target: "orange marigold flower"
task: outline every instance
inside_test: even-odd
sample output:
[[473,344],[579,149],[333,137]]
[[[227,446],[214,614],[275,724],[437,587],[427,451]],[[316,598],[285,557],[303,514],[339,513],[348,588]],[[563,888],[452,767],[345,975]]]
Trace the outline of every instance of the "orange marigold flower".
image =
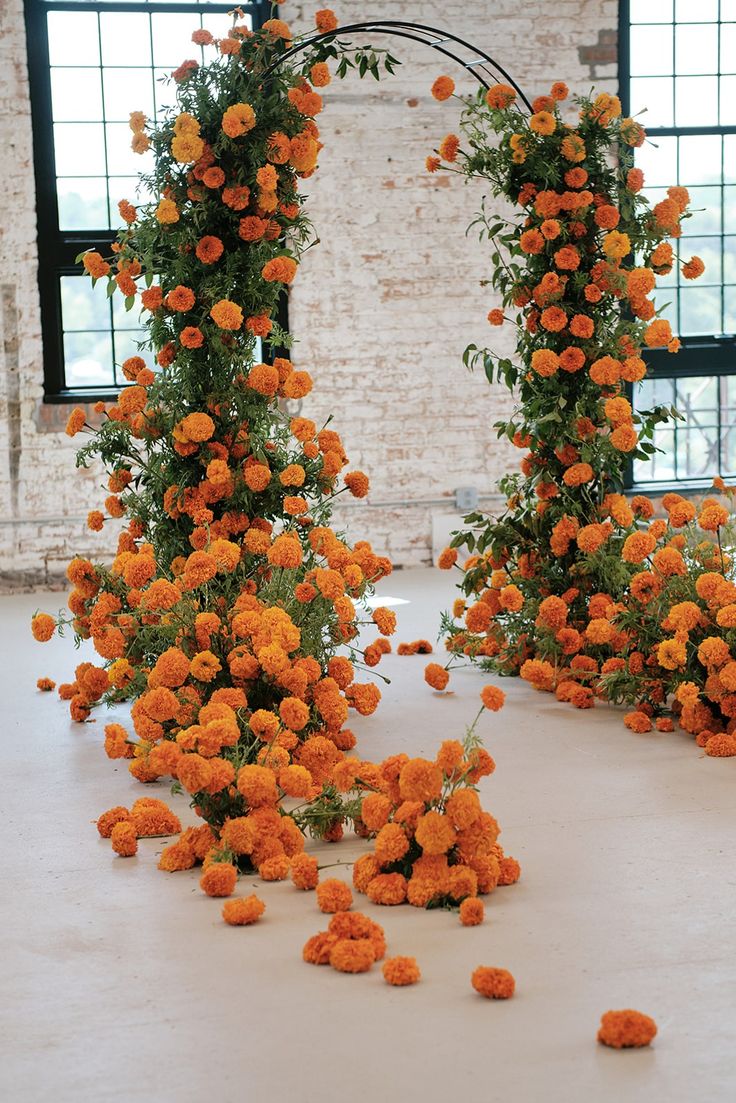
[[511,105],[516,98],[517,92],[510,86],[502,82],[491,87],[486,93],[486,102],[491,109],[505,109]]
[[533,255],[541,253],[544,247],[545,240],[542,234],[536,229],[530,229],[523,232],[519,239],[519,244],[522,251],[528,254]]
[[348,884],[336,878],[330,878],[320,883],[316,888],[317,902],[320,910],[324,913],[334,913],[344,911],[349,911],[353,903],[353,896]]
[[222,129],[230,138],[236,138],[245,134],[255,126],[256,120],[255,113],[251,105],[244,103],[236,103],[227,108],[223,115],[221,123]]
[[594,477],[594,473],[592,467],[587,463],[576,463],[567,468],[563,476],[563,481],[566,485],[571,487],[578,486],[591,481]]
[[501,709],[505,701],[505,692],[493,685],[488,685],[482,688],[480,695],[483,705],[486,709],[496,712]]
[[442,76],[436,78],[432,85],[431,90],[432,97],[441,102],[447,100],[454,93],[455,87],[455,82],[448,76]]
[[549,349],[538,349],[533,352],[531,362],[532,369],[539,375],[544,378],[548,378],[556,374],[560,364],[559,358],[555,352]]
[[586,156],[586,148],[583,140],[579,134],[568,134],[562,141],[560,149],[563,157],[568,161],[575,163],[583,161]]
[[126,821],[122,821],[115,824],[112,829],[110,837],[112,848],[119,856],[127,857],[136,855],[138,846],[136,829],[132,822]]
[[504,317],[503,310],[495,308],[488,313],[487,318],[490,325],[497,326],[501,326],[504,321]]
[[601,1023],[596,1039],[601,1043],[614,1048],[644,1047],[649,1045],[657,1033],[657,1027],[655,1022],[651,1017],[633,1009],[627,1009],[616,1011],[607,1011],[601,1018]]
[[40,642],[46,642],[52,638],[56,628],[56,621],[49,614],[39,613],[34,616],[31,623],[31,627],[32,633],[35,639]]
[[268,261],[263,267],[261,273],[263,279],[268,282],[280,282],[285,284],[289,284],[293,281],[297,268],[297,262],[293,258],[286,256],[279,256]]
[[543,136],[551,135],[555,131],[557,123],[553,114],[547,110],[542,110],[531,116],[529,123],[530,128],[535,132]]
[[618,426],[610,435],[610,442],[615,449],[622,452],[628,452],[633,450],[636,446],[638,442],[638,434],[631,424],[624,424]]
[[190,326],[183,329],[180,334],[180,341],[183,347],[193,349],[201,347],[204,342],[204,336],[202,332],[198,327]]
[[564,246],[555,252],[554,257],[555,264],[560,270],[567,271],[574,271],[578,269],[580,265],[580,254],[577,248],[573,246]]
[[566,83],[562,81],[557,81],[553,83],[550,91],[550,95],[553,100],[562,101],[568,97],[569,93],[569,89]]
[[634,711],[625,715],[624,720],[625,726],[635,733],[642,734],[652,730],[652,725],[650,717],[647,714],[640,711]]
[[238,305],[231,301],[223,298],[213,305],[210,311],[210,315],[213,319],[218,327],[225,330],[236,330],[240,329],[243,323],[243,311]]
[[328,33],[336,30],[338,26],[338,22],[334,12],[330,9],[320,9],[315,14],[315,24],[319,33]]
[[216,861],[206,867],[200,879],[200,887],[208,896],[217,897],[224,897],[233,894],[237,881],[237,869],[232,863]]
[[438,151],[442,159],[448,162],[456,162],[457,156],[460,140],[455,134],[448,134],[440,144]]
[[250,897],[230,899],[224,903],[222,910],[222,916],[225,922],[231,925],[249,925],[257,921],[265,911],[265,904],[253,893]]
[[376,960],[376,950],[373,940],[369,938],[360,938],[358,939],[340,939],[335,943],[330,952],[329,963],[338,971],[350,973],[367,972]]
[[425,667],[424,676],[424,680],[434,689],[441,692],[445,689],[449,681],[449,675],[448,671],[437,663],[430,663]]
[[65,431],[68,436],[73,437],[86,425],[86,413],[82,408],[76,407],[69,416],[66,424]]
[[155,213],[156,219],[162,224],[172,224],[178,221],[180,217],[178,209],[175,203],[171,200],[165,198],[160,200]]
[[[424,853],[433,854],[443,854],[452,848],[456,839],[456,832],[450,819],[441,813],[431,810],[419,818],[415,832],[416,842],[421,846]],[[381,859],[377,850],[377,856]]]
[[688,262],[684,263],[681,269],[682,274],[685,278],[690,280],[695,279],[702,275],[705,269],[704,262],[697,256],[693,256]]
[[646,328],[644,335],[644,339],[647,346],[651,348],[666,346],[672,339],[672,334],[670,324],[666,319],[655,319]]
[[421,977],[421,972],[414,957],[406,956],[398,956],[386,959],[382,971],[385,981],[392,986],[407,986],[418,982]]
[[512,997],[515,991],[515,980],[512,974],[505,969],[482,966],[478,966],[474,971],[471,978],[472,987],[481,995],[487,998],[500,999],[506,999]]
[[477,897],[468,897],[460,903],[459,916],[462,925],[467,926],[473,926],[481,924],[485,917],[485,908],[483,902]]
[[224,246],[220,238],[210,235],[200,239],[196,247],[195,252],[198,259],[203,263],[208,265],[214,263],[221,257],[224,250]]

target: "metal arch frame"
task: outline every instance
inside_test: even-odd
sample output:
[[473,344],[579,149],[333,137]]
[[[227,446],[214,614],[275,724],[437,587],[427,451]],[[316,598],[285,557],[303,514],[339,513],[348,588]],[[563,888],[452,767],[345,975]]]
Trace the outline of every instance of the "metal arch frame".
[[[532,111],[531,103],[519,86],[502,66],[484,51],[449,32],[425,25],[395,20],[371,20],[340,27],[336,30],[312,35],[288,49],[265,70],[264,80],[277,70],[283,63],[319,43],[329,41],[341,36],[357,32],[370,32],[383,33],[417,42],[426,45],[450,59],[473,75],[480,85],[488,89],[492,84],[499,83],[498,74],[514,88],[528,110]],[[476,56],[470,59],[464,58],[452,50],[460,48]]]

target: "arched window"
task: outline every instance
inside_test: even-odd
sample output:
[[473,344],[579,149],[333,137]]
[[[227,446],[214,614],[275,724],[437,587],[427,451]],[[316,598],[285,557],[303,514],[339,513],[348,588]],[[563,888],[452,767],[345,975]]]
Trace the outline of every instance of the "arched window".
[[[231,28],[233,3],[169,0],[25,0],[38,219],[39,275],[44,353],[45,400],[53,403],[113,397],[122,381],[118,365],[135,352],[141,335],[136,310],[126,313],[120,295],[108,300],[103,283],[93,289],[74,259],[82,250],[112,242],[119,224],[118,200],[146,199],[136,191],[138,173],[147,169],[147,155],[137,156],[130,149],[129,113],[138,109],[153,119],[175,99],[170,74],[186,58],[201,60],[201,49],[191,41],[192,30],[203,25],[218,37]],[[245,21],[254,26],[269,17],[271,4],[259,0],[241,5]]]

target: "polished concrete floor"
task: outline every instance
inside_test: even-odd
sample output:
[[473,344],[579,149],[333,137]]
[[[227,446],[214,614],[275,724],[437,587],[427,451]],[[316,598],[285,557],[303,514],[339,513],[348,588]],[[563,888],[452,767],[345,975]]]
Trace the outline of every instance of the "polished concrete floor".
[[[1,801],[3,850],[0,1098],[11,1103],[137,1103],[386,1101],[502,1100],[514,1103],[677,1103],[736,1099],[736,962],[733,951],[736,890],[734,854],[736,760],[707,759],[682,734],[633,736],[612,709],[575,712],[515,681],[506,681],[507,705],[499,715],[483,717],[483,733],[498,770],[482,784],[483,801],[503,825],[502,843],[523,864],[523,880],[490,896],[484,926],[465,930],[450,912],[366,907],[386,928],[390,954],[416,955],[423,972],[422,983],[403,990],[386,986],[378,969],[356,978],[301,963],[301,946],[309,935],[326,926],[313,898],[285,884],[253,884],[268,907],[262,922],[251,928],[229,928],[220,920],[220,904],[200,894],[195,871],[166,876],[155,869],[162,840],[143,841],[135,859],[116,859],[91,822],[104,809],[142,794],[122,765],[107,761],[101,748],[102,724],[72,725],[55,695],[35,691],[37,675],[64,680],[78,659],[69,640],[36,645],[26,628],[32,611],[59,607],[61,594],[1,598],[4,650],[0,672],[3,715]],[[436,697],[422,681],[424,658],[389,656],[379,669],[393,679],[377,714],[357,724],[362,755],[378,759],[396,751],[432,756],[441,738],[458,737],[475,712],[484,676],[469,669],[453,676],[451,695]],[[381,586],[384,594],[401,599],[397,640],[436,635],[437,612],[451,600],[451,579],[437,571],[398,572]],[[595,1044],[601,1012],[631,1006],[656,1017],[660,1032],[650,1050],[616,1052]],[[507,1002],[484,1001],[470,989],[470,974],[478,963],[509,968],[517,979],[517,997]],[[317,850],[324,861],[349,863],[366,845],[355,839]],[[180,796],[171,803],[188,823],[194,819]]]

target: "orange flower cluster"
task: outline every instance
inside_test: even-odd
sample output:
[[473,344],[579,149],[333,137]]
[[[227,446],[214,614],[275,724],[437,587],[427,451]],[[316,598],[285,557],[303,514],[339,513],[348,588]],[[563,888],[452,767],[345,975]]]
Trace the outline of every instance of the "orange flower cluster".
[[[374,903],[391,906],[407,903],[420,908],[442,904],[455,906],[519,879],[518,863],[506,856],[497,841],[500,829],[494,818],[483,810],[474,786],[495,769],[495,764],[474,735],[475,723],[463,743],[453,740],[444,741],[434,761],[397,754],[382,762],[373,775],[373,791],[363,797],[360,812],[361,827],[374,838],[373,851],[359,858],[354,865],[353,885]],[[467,925],[483,920],[476,908],[464,913]],[[501,705],[495,693],[490,707]]]
[[[622,144],[637,148],[645,138],[640,124],[622,118],[620,101],[607,93],[579,98],[575,128],[562,119],[558,104],[570,94],[558,81],[548,95],[534,100],[531,119],[519,109],[512,89],[500,84],[479,101],[463,124],[472,128],[472,143],[453,142],[454,168],[477,174],[479,149],[493,193],[517,206],[513,266],[498,264],[494,282],[504,301],[489,320],[515,322],[518,332],[516,364],[473,346],[466,353],[469,364],[481,363],[518,392],[521,407],[499,431],[524,451],[519,474],[502,481],[507,510],[482,528],[456,534],[437,565],[452,568],[463,545],[473,552],[462,566],[464,600],[456,601],[447,642],[452,657],[445,667],[431,663],[424,677],[434,689],[443,690],[454,658],[467,657],[504,674],[519,674],[529,684],[579,708],[591,708],[599,698],[634,705],[624,720],[630,731],[670,730],[676,718],[713,756],[736,754],[736,692],[720,677],[720,667],[700,663],[698,649],[706,640],[723,645],[722,664],[730,662],[732,613],[730,510],[710,498],[700,508],[678,495],[665,495],[662,505],[667,517],[654,519],[655,504],[642,495],[629,500],[621,493],[627,462],[649,457],[655,416],[634,412],[625,389],[645,377],[644,348],[678,349],[679,343],[653,302],[657,276],[670,273],[675,259],[668,238],[678,238],[689,203],[688,189],[673,186],[652,210],[640,193],[645,180],[639,168],[612,168],[607,152]],[[686,280],[702,275],[703,263],[695,256],[682,267]],[[721,588],[705,597],[697,588],[709,574],[721,580]],[[485,115],[489,137],[485,144],[479,121]],[[465,143],[473,149],[472,161],[462,152]]]

